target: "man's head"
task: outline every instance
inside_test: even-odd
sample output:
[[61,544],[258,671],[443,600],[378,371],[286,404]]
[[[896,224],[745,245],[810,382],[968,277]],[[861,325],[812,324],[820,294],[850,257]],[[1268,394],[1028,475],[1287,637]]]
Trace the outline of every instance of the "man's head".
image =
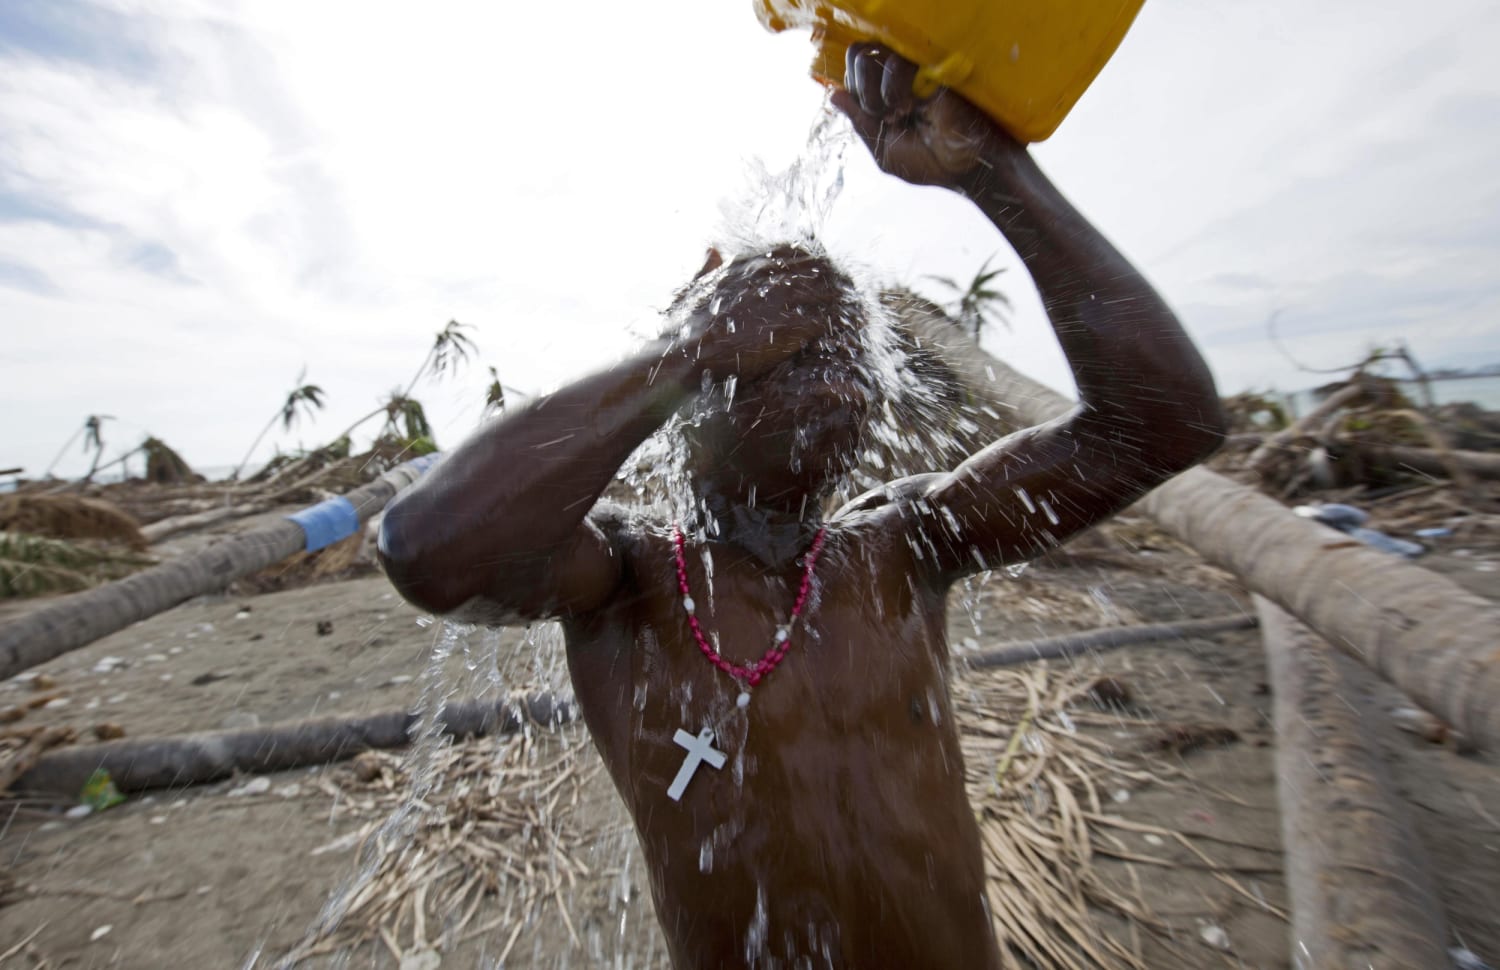
[[866,309],[851,279],[821,253],[791,244],[727,259],[712,250],[703,270],[679,299],[706,300],[711,312],[731,316],[738,310],[773,317],[812,318],[827,326],[797,354],[754,379],[728,382],[705,396],[687,429],[691,470],[700,485],[729,499],[791,506],[826,494],[852,468],[875,393],[866,368]]

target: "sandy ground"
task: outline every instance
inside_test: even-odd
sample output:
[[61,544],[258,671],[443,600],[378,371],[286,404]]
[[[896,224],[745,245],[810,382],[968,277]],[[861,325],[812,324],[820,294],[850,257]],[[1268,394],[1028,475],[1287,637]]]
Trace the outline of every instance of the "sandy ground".
[[[358,853],[347,836],[385,816],[386,803],[359,796],[348,764],[269,775],[269,788],[246,790],[247,778],[133,797],[119,807],[81,819],[64,817],[67,804],[22,797],[0,807],[0,967],[269,967],[304,937],[328,899],[354,878]],[[85,732],[107,722],[136,737],[413,706],[419,698],[434,643],[443,629],[407,607],[379,576],[270,594],[205,596],[0,685],[0,708],[24,701],[43,685],[60,696],[23,723],[73,725]],[[1128,851],[1171,862],[1167,867],[1098,860],[1110,881],[1139,889],[1160,926],[1155,933],[1100,910],[1100,933],[1139,939],[1148,967],[1290,967],[1278,819],[1266,672],[1256,632],[1130,648],[1083,661],[1129,684],[1137,712],[1165,723],[1204,723],[1232,728],[1240,740],[1224,746],[1154,754],[1176,779],[1112,793],[1109,811],[1124,822],[1185,832],[1218,863],[1235,866],[1232,888],[1183,846],[1156,835],[1117,831]],[[1087,542],[1078,554],[954,592],[951,636],[958,651],[1018,638],[1121,623],[1170,621],[1242,611],[1248,605],[1229,578],[1138,526],[1132,539],[1091,558]],[[472,924],[495,927],[436,956],[378,939],[302,965],[417,968],[492,966],[509,943],[508,966],[662,966],[661,948],[621,810],[597,771],[581,791],[599,837],[585,858],[591,872],[526,922],[506,909],[502,893],[489,898]],[[1500,763],[1391,730],[1381,741],[1433,860],[1454,938],[1494,964],[1500,962]],[[507,631],[474,635],[446,666],[446,682],[473,694],[489,687],[489,648],[496,647],[506,681],[561,684],[556,648]],[[1500,598],[1500,550],[1453,549],[1429,561],[1476,591]],[[1132,720],[1088,729],[1126,751],[1151,750],[1158,728]],[[534,737],[539,752],[587,744],[573,728]],[[1401,706],[1400,696],[1386,689],[1381,707]]]

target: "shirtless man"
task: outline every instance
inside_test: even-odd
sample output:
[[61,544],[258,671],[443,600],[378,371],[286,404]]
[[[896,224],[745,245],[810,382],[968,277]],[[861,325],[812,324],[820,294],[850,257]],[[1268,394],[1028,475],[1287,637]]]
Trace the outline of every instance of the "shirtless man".
[[[1167,306],[1132,266],[1059,195],[1022,147],[952,91],[915,100],[912,64],[866,45],[851,50],[846,89],[834,97],[887,173],[961,193],[990,218],[1026,263],[1074,373],[1081,402],[1068,416],[991,444],[949,472],[895,482],[823,521],[821,503],[850,462],[873,392],[860,375],[859,307],[844,276],[820,255],[790,246],[711,262],[683,295],[690,326],[485,427],[388,508],[380,554],[395,587],[419,608],[500,623],[556,617],[565,630],[568,665],[582,714],[638,829],[671,958],[677,968],[768,967],[959,968],[999,966],[976,822],[964,791],[964,767],[950,698],[944,600],[952,583],[978,571],[1029,559],[1110,515],[1213,451],[1224,434],[1220,404],[1203,361]],[[628,455],[678,410],[697,401],[709,411],[689,432],[692,483],[704,521],[676,527],[595,504]],[[702,388],[735,376],[732,404]]]

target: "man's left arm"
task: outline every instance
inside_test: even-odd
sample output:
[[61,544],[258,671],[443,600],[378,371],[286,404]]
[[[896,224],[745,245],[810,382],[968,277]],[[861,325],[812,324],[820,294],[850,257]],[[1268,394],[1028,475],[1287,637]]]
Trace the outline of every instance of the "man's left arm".
[[1024,148],[951,90],[920,101],[911,95],[912,66],[888,53],[859,49],[852,51],[847,91],[837,99],[884,169],[910,181],[947,187],[969,198],[1002,232],[1030,273],[1074,376],[1081,403],[1067,415],[996,442],[924,487],[900,512],[907,530],[915,529],[928,563],[945,579],[1031,558],[1126,507],[1155,486],[1210,455],[1224,437],[1224,414],[1206,364],[1170,309],[1135,268],[1054,187]]

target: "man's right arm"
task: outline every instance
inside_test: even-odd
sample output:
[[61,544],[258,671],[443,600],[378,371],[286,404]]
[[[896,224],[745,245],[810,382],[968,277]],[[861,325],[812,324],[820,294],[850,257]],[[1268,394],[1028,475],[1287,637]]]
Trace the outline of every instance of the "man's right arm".
[[[629,455],[705,384],[732,376],[750,381],[795,354],[823,328],[784,309],[794,299],[798,281],[789,276],[749,290],[721,319],[702,307],[686,312],[685,335],[656,341],[629,359],[510,412],[482,428],[387,508],[380,533],[379,556],[391,581],[404,598],[423,609],[490,621],[572,615],[600,607],[617,588],[622,574],[621,555],[588,514]],[[748,270],[731,264],[713,283],[733,282]]]
[[448,614],[481,597],[483,612],[530,618],[588,610],[602,603],[619,583],[620,561],[606,536],[586,517],[625,459],[697,389],[698,362],[659,343],[629,359],[510,412],[482,428],[387,508],[380,533],[379,556],[391,581],[406,600],[435,613]]

